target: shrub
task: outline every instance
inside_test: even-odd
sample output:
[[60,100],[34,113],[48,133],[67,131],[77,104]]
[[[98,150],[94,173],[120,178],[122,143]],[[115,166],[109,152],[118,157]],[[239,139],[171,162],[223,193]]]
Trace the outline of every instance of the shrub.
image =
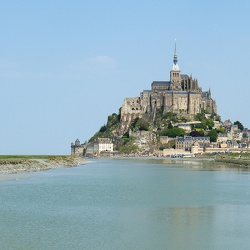
[[104,125],[100,128],[99,132],[104,133],[107,129],[107,127],[108,126]]
[[185,131],[181,128],[173,127],[175,128],[169,129],[164,129],[162,135],[165,136],[174,137],[178,136],[182,136],[186,135]]
[[208,136],[210,137],[210,141],[212,142],[216,142],[218,137],[218,134],[215,129],[211,129],[213,130],[209,131]]
[[142,118],[136,118],[132,123],[130,127],[131,127],[131,129],[139,130],[141,131],[143,130],[148,131],[149,129],[149,122],[148,122]]

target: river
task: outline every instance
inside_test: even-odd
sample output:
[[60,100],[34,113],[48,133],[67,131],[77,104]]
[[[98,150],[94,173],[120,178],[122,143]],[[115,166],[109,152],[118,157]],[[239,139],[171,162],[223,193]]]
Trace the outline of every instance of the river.
[[18,176],[19,179],[0,181],[0,235],[1,249],[101,249],[113,250],[128,249],[158,250],[165,249],[250,249],[250,172],[246,170],[207,163],[196,160],[167,160],[142,158],[140,159],[93,159],[87,164],[79,167],[54,169],[47,171],[37,172]]

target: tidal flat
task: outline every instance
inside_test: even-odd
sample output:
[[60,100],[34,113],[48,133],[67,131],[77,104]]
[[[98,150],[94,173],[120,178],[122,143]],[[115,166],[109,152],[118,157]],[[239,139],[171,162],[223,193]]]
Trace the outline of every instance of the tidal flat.
[[14,174],[27,172],[48,170],[52,168],[67,167],[71,167],[81,165],[85,163],[86,163],[86,161],[83,157],[54,155],[1,155],[0,158],[0,175],[5,174]]

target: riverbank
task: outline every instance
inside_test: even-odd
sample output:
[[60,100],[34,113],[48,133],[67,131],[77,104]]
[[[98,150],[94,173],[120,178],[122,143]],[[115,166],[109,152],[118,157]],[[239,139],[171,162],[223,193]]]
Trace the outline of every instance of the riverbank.
[[0,174],[13,174],[26,172],[39,171],[43,171],[48,170],[52,168],[67,167],[72,167],[81,165],[86,163],[86,161],[83,157],[65,156],[0,156]]
[[221,158],[217,158],[213,160],[216,162],[217,162],[229,164],[237,165],[241,167],[248,168],[250,168],[250,159],[243,159],[237,158],[239,159]]
[[[222,163],[226,164],[230,167],[243,168],[250,168],[250,153],[234,153],[228,152],[230,153],[220,153],[216,154],[208,153],[200,154],[195,157],[187,158],[173,158],[162,156],[157,155],[147,156],[143,156],[135,154],[122,154],[114,156],[114,158],[122,159],[133,158],[159,159],[166,161],[166,160],[171,161],[181,161],[185,160],[188,161],[188,160],[193,161],[200,161],[206,164],[208,163],[210,168],[212,165],[212,163]],[[213,167],[218,167],[218,164],[213,164]]]
[[250,168],[250,153],[247,152],[243,153],[235,153],[227,152],[229,153],[211,154],[204,154],[199,158],[206,157],[214,160],[214,162],[223,163],[233,165],[237,165],[235,166],[246,168]]

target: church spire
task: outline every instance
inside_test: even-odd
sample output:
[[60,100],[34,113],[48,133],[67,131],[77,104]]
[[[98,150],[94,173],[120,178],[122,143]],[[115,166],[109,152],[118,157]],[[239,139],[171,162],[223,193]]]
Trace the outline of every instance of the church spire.
[[209,87],[208,96],[210,99],[211,97],[211,91]]
[[177,54],[176,49],[176,38],[175,40],[175,45],[174,56],[172,68],[172,71],[180,71],[178,64]]
[[176,50],[176,38],[175,40],[175,44],[174,57],[173,61],[175,65],[178,63],[177,55]]

